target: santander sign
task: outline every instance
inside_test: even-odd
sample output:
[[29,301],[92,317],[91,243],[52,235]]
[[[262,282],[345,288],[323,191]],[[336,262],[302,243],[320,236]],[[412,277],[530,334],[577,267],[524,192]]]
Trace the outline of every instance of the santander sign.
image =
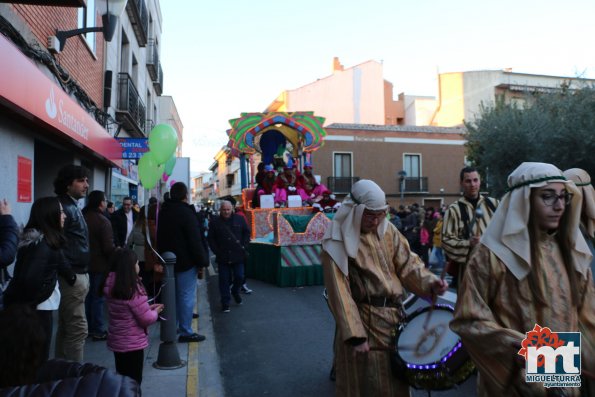
[[85,126],[84,122],[78,119],[73,115],[64,109],[64,102],[61,98],[56,108],[55,97],[53,87],[50,87],[50,94],[45,103],[46,112],[50,118],[54,119],[58,113],[58,122],[87,141],[88,139],[89,128]]

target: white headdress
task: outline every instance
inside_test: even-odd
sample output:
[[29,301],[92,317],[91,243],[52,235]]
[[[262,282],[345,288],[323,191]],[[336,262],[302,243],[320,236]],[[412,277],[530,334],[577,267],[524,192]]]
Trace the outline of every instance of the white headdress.
[[571,241],[571,247],[576,267],[580,272],[585,272],[589,265],[591,255],[588,247],[579,229],[580,205],[580,193],[573,182],[566,180],[561,170],[551,164],[530,162],[524,162],[508,176],[508,191],[503,197],[480,242],[486,246],[498,257],[517,279],[523,279],[531,271],[531,254],[528,224],[530,213],[530,197],[532,188],[538,188],[554,182],[560,182],[566,184],[566,190],[574,194],[571,204],[566,210],[570,212],[567,233]]
[[589,174],[584,170],[577,168],[574,168],[564,171],[565,177],[573,181],[581,192],[584,211],[584,214],[586,218],[586,222],[585,226],[589,237],[593,238],[595,235],[595,192]]
[[[341,206],[333,218],[331,224],[326,231],[322,243],[323,249],[329,254],[344,274],[348,275],[348,257],[355,258],[358,250],[360,237],[362,215],[365,209],[374,211],[385,210],[388,208],[385,195],[381,188],[374,182],[370,180],[360,180],[353,185],[350,193],[343,201]],[[387,220],[383,219],[377,230],[379,237],[382,237],[386,231],[387,225]]]

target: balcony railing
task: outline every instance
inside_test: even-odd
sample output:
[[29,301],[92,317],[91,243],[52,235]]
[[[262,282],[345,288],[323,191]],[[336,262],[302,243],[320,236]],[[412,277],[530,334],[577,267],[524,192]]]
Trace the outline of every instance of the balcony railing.
[[142,47],[146,46],[148,37],[148,27],[149,23],[148,10],[144,0],[132,0],[127,2],[126,10],[127,12],[138,42],[138,46]]
[[157,95],[161,95],[163,91],[163,72],[160,62],[158,65],[158,72],[157,79],[153,81],[153,85]]
[[159,66],[159,57],[158,48],[155,39],[149,39],[148,44],[147,58],[146,63],[147,61],[147,69],[152,81],[158,80]]
[[139,95],[137,90],[130,77],[127,73],[118,73],[118,98],[116,112],[116,120],[121,123],[125,129],[133,131],[141,136],[145,136],[146,114],[146,108]]
[[151,119],[147,119],[145,123],[145,135],[148,136],[150,132],[154,127],[155,126],[155,122],[152,120]]
[[331,177],[327,177],[327,186],[332,192],[337,193],[350,193],[352,185],[360,179],[359,177],[333,177],[329,176]]
[[428,177],[406,177],[403,182],[400,178],[397,178],[397,182],[400,193],[417,193],[428,192]]

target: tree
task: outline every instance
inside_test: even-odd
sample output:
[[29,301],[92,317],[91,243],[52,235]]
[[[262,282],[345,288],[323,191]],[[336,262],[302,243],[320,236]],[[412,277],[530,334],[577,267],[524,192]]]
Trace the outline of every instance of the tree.
[[467,157],[480,171],[489,184],[488,188],[493,195],[501,196],[507,188],[507,177],[521,162],[532,161],[552,163],[562,170],[575,167],[582,168],[595,178],[595,89],[587,87],[571,91],[564,83],[557,93],[535,93],[530,97],[532,104],[523,108],[514,103],[506,103],[504,97],[498,97],[494,106],[490,107],[481,104],[479,118],[472,122],[465,122],[467,143]]

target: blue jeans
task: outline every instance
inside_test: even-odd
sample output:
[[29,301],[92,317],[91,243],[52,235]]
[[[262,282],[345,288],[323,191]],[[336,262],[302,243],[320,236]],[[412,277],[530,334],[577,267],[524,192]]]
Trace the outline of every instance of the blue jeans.
[[[231,294],[238,294],[244,281],[244,266],[243,262],[238,264],[218,264],[219,282],[219,288],[222,305],[229,305]],[[230,285],[232,286],[230,295]],[[231,284],[233,279],[233,285]]]
[[197,273],[197,267],[192,267],[192,268],[184,272],[175,273],[176,301],[176,311],[178,331],[180,335],[184,335],[185,336],[193,334],[192,326],[191,326],[194,307],[196,303]]
[[103,296],[99,296],[99,289],[101,286],[105,277],[104,273],[93,273],[89,272],[89,290],[85,302],[85,306],[89,335],[105,333],[104,312],[104,304],[105,300]]

